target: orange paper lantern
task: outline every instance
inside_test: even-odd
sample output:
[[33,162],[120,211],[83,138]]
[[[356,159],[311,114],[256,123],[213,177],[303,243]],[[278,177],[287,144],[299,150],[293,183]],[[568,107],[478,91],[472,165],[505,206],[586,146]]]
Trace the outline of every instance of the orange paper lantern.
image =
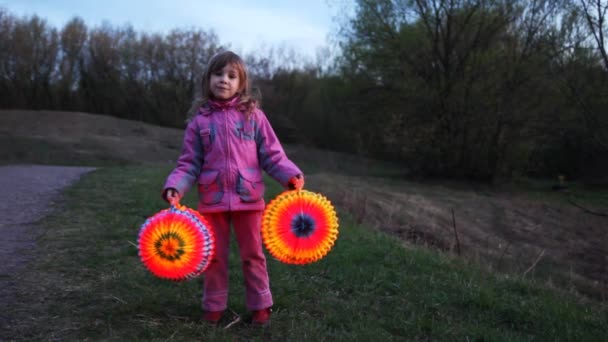
[[271,201],[264,210],[262,221],[262,237],[265,245],[271,255],[282,262],[290,264],[307,264],[320,260],[331,250],[338,236],[338,220],[335,210],[327,198],[319,194],[304,190],[293,190],[284,192]]

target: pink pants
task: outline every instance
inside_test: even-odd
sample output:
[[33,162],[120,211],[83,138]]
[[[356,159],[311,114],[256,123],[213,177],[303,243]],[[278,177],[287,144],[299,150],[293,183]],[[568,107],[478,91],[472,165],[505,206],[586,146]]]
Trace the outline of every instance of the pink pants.
[[239,248],[246,292],[246,305],[249,310],[258,310],[270,307],[273,303],[269,285],[269,280],[266,265],[266,259],[262,249],[262,241],[260,232],[262,211],[237,211],[233,212],[208,213],[203,215],[214,230],[216,242],[215,256],[208,269],[204,272],[203,311],[222,311],[227,308],[229,281],[228,265],[230,232],[230,225],[232,221]]

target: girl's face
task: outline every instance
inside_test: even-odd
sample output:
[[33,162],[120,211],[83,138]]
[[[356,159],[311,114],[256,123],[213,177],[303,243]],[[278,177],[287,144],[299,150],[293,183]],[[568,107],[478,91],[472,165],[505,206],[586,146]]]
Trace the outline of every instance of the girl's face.
[[240,85],[240,81],[238,69],[232,65],[228,64],[221,69],[211,73],[210,80],[210,90],[213,95],[216,99],[223,100],[228,99],[232,97],[238,92]]

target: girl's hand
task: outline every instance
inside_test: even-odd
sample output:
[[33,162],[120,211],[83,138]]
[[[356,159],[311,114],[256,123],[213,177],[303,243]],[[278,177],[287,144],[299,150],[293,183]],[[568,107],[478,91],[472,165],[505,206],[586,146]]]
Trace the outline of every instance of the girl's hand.
[[170,188],[165,191],[165,195],[164,197],[166,201],[173,205],[179,204],[180,201],[182,196],[181,195],[177,190],[173,188]]
[[304,184],[304,179],[303,175],[300,174],[291,178],[288,183],[288,188],[291,190],[300,190],[303,188]]

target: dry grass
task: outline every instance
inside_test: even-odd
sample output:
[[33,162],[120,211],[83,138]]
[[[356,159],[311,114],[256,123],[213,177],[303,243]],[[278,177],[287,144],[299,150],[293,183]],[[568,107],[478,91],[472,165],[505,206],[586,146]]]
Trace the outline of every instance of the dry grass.
[[347,209],[359,222],[397,236],[409,243],[431,247],[442,251],[455,253],[458,248],[468,260],[491,269],[535,278],[567,290],[574,290],[604,300],[608,299],[608,233],[605,228],[608,224],[607,218],[588,214],[564,201],[557,201],[550,199],[531,199],[524,194],[492,190],[476,191],[470,187],[457,189],[438,184],[432,185],[373,177],[351,176],[322,173],[307,177],[308,183],[327,195],[339,206]]
[[[462,255],[469,261],[486,268],[535,279],[562,290],[571,291],[604,301],[608,301],[608,229],[607,216],[591,214],[608,212],[608,190],[583,188],[572,186],[569,194],[551,190],[552,183],[527,183],[522,186],[511,184],[502,187],[451,181],[422,182],[408,181],[406,167],[327,151],[320,151],[299,146],[290,151],[293,157],[307,165],[307,185],[327,195],[337,205],[348,210],[358,222],[396,236],[410,244],[421,245],[445,252]],[[570,200],[576,193],[586,206],[573,205]]]
[[174,161],[181,147],[183,131],[179,129],[165,128],[134,121],[119,119],[107,116],[70,112],[46,111],[0,110],[0,141],[3,146],[11,147],[0,152],[0,163],[32,163],[82,165],[106,165],[142,163],[164,163]]

